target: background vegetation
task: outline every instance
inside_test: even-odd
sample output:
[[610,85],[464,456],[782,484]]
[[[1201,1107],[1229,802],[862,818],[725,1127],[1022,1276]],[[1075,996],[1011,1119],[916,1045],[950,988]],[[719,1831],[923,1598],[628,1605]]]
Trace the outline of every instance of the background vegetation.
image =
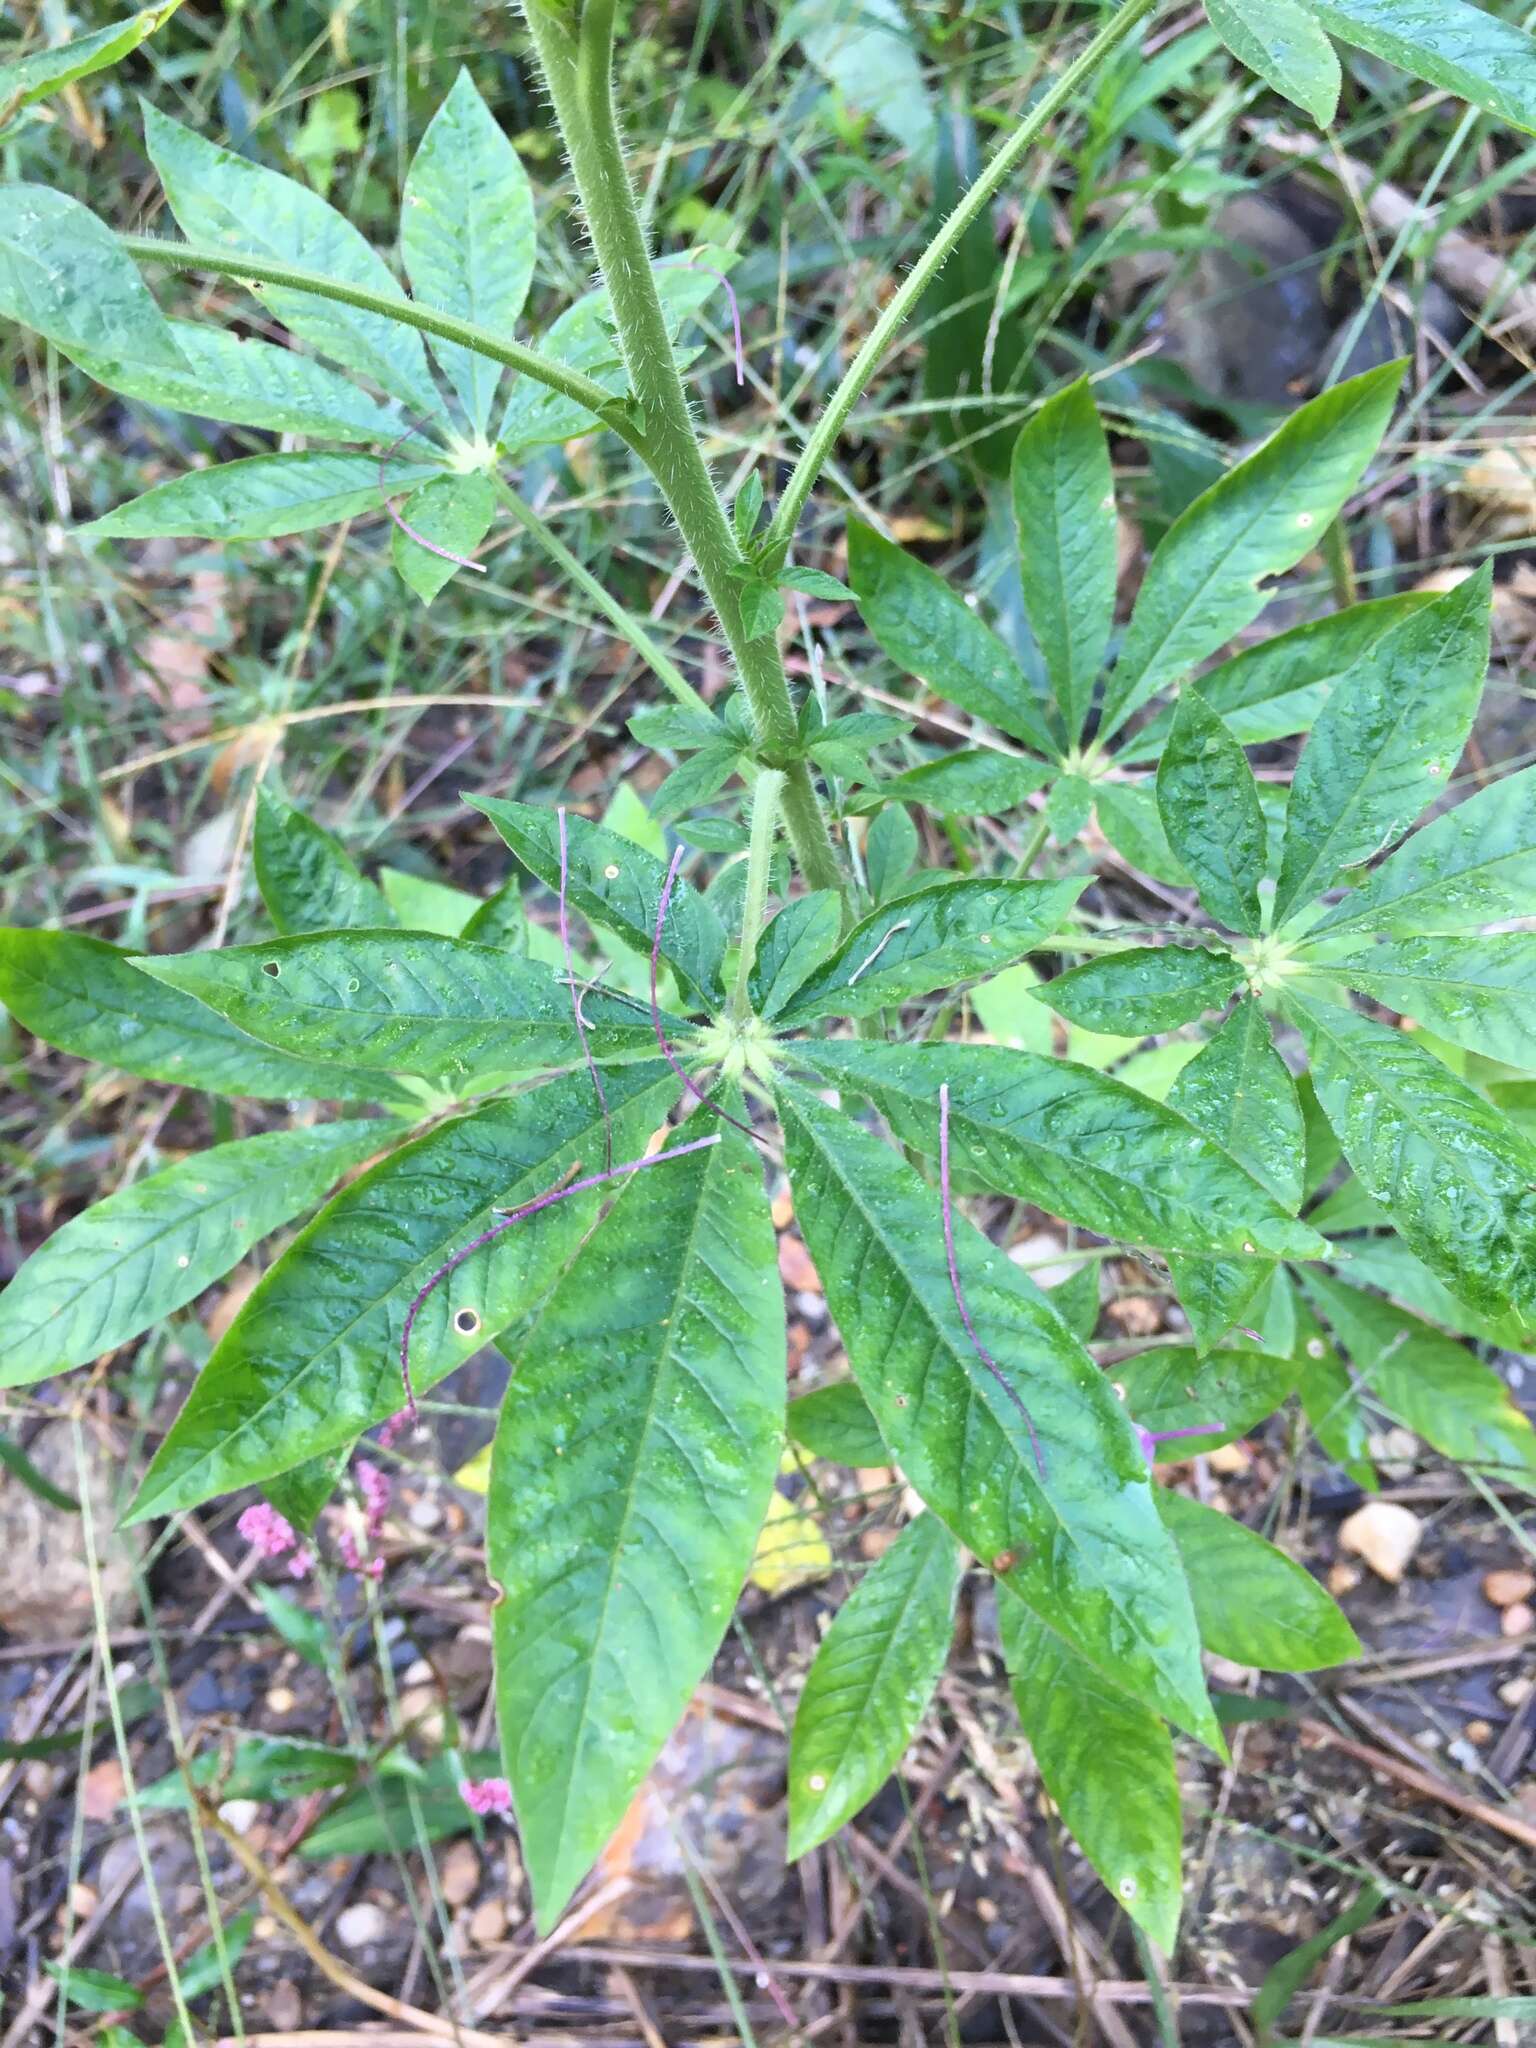
[[[12,1574],[0,1603],[12,1865],[0,1865],[0,1947],[15,1995],[10,2037],[257,2031],[356,2027],[367,2011],[417,2033],[483,2026],[605,2040],[767,2035],[1222,2041],[1279,2024],[1351,2032],[1350,1995],[1417,2010],[1370,2019],[1381,2037],[1510,2039],[1535,1984],[1518,1857],[1533,1844],[1527,1533],[1499,1488],[1449,1473],[1406,1431],[1375,1445],[1418,1546],[1408,1580],[1361,1571],[1338,1547],[1358,1494],[1315,1448],[1273,1433],[1194,1483],[1328,1572],[1372,1655],[1346,1686],[1277,1683],[1239,1729],[1240,1777],[1192,1760],[1186,1794],[1198,1842],[1184,1948],[1164,1966],[1111,1914],[1047,1814],[1006,1712],[994,1618],[968,1601],[963,1651],[903,1778],[853,1841],[781,1872],[782,1717],[831,1601],[901,1526],[894,1482],[793,1468],[709,1704],[668,1753],[667,1824],[643,1814],[552,1951],[534,1946],[516,1854],[494,1828],[466,1836],[459,1763],[489,1747],[475,1457],[500,1388],[492,1356],[449,1385],[402,1461],[376,1587],[346,1573],[293,1593],[259,1581],[229,1516],[176,1516],[143,1548],[112,1530],[179,1391],[256,1276],[252,1270],[69,1396],[8,1402]],[[534,452],[478,556],[428,607],[404,595],[382,519],[259,545],[81,543],[75,531],[158,478],[267,445],[266,438],[111,397],[28,335],[5,337],[0,913],[162,952],[263,933],[252,856],[262,792],[283,793],[328,823],[411,919],[447,928],[508,876],[503,845],[458,790],[574,805],[655,847],[658,762],[626,728],[658,690],[633,642],[637,624],[711,697],[725,684],[704,608],[648,483],[611,435]],[[1165,527],[1237,452],[1325,383],[1406,352],[1411,386],[1348,534],[1285,581],[1265,631],[1361,596],[1446,585],[1471,559],[1496,558],[1495,669],[1456,793],[1533,758],[1524,655],[1536,631],[1528,550],[1536,505],[1525,441],[1533,347],[1531,150],[1498,123],[1357,55],[1326,142],[1237,68],[1193,7],[1114,62],[962,251],[860,405],[814,506],[800,557],[842,577],[849,507],[1006,613],[1012,597],[1006,451],[1038,391],[1083,367],[1116,434],[1124,595]],[[745,383],[737,383],[723,293],[690,376],[728,498],[755,468],[771,481],[954,187],[1098,14],[1092,5],[847,9],[807,0],[790,9],[633,10],[620,84],[653,227],[668,250],[727,250],[745,327]],[[508,14],[464,5],[186,4],[126,63],[14,114],[0,136],[4,173],[117,203],[123,226],[157,199],[133,95],[311,184],[386,244],[414,143],[465,63],[535,176],[540,231],[534,332],[591,282],[557,153]],[[0,1225],[15,1263],[95,1194],[209,1141],[261,1129],[270,1112],[83,1071],[9,1026],[0,1103]],[[911,690],[842,599],[796,598],[793,672],[880,710]],[[864,860],[994,868],[1028,853],[1030,817],[885,830]],[[1061,859],[1098,877],[1107,923],[1163,916],[1181,896],[1095,830]],[[781,1252],[804,1385],[835,1366],[818,1280],[783,1206]],[[1158,1275],[1112,1261],[1099,1328],[1109,1343],[1169,1326]],[[1145,1046],[1073,1031],[1069,1049],[1161,1089],[1178,1067],[1180,1033]],[[263,316],[235,286],[165,278],[165,306]],[[957,1028],[1023,1036],[1037,1008],[998,987]],[[997,1220],[1001,1239],[1039,1272],[1061,1247],[1026,1209]],[[17,24],[26,47],[109,18],[45,7]],[[208,1810],[178,1807],[177,1756],[205,1760]],[[740,878],[731,790],[707,852]],[[377,1763],[402,1744],[436,1774],[424,1792]],[[321,1764],[292,1740],[320,1734],[369,1766]],[[954,736],[930,702],[911,759]],[[1439,2017],[1429,1996],[1486,2002]]]

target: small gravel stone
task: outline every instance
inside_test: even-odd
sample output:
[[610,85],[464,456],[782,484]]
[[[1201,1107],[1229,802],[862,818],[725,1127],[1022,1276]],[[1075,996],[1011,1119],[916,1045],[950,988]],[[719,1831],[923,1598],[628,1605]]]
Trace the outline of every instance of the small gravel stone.
[[1481,1585],[1484,1595],[1493,1606],[1505,1610],[1520,1603],[1529,1603],[1536,1590],[1536,1574],[1524,1569],[1505,1568],[1492,1570],[1485,1575]]
[[346,1908],[337,1917],[335,1928],[337,1938],[344,1947],[356,1951],[375,1945],[383,1940],[387,1932],[387,1918],[378,1906],[368,1901],[362,1901]]
[[1536,1612],[1529,1603],[1519,1602],[1504,1609],[1501,1615],[1500,1630],[1507,1639],[1522,1636],[1536,1628]]
[[274,1984],[263,2000],[264,2013],[271,2027],[280,2032],[291,2032],[299,2027],[303,2018],[303,2003],[298,1987],[290,1979],[284,1978]]
[[1421,1521],[1411,1510],[1395,1502],[1371,1500],[1344,1521],[1339,1530],[1339,1544],[1345,1551],[1361,1556],[1377,1576],[1393,1584],[1399,1583],[1420,1542],[1423,1533]]

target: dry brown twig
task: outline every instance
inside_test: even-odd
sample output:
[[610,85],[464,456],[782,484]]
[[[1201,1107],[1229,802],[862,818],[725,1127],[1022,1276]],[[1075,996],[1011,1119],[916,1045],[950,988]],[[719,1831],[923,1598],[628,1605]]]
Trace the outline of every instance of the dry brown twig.
[[[1517,278],[1503,257],[1457,229],[1449,229],[1435,237],[1429,258],[1432,271],[1479,319],[1484,309],[1492,309],[1492,320],[1485,330],[1491,339],[1507,341],[1513,335],[1536,341],[1536,287]],[[1365,212],[1377,226],[1394,235],[1424,216],[1421,202],[1397,186],[1378,178],[1369,166],[1357,159],[1340,155],[1324,158],[1315,140],[1262,122],[1246,123],[1260,146],[1283,158],[1333,168],[1354,186]]]

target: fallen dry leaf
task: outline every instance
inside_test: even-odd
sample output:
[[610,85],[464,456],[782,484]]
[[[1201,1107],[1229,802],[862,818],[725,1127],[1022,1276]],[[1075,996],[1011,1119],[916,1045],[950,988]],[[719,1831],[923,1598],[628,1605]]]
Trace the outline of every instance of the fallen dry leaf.
[[1505,1568],[1488,1571],[1482,1582],[1483,1593],[1490,1603],[1499,1609],[1507,1609],[1520,1603],[1528,1603],[1536,1589],[1536,1574],[1524,1569]]
[[777,1489],[770,1495],[768,1510],[748,1576],[752,1583],[771,1596],[826,1578],[835,1566],[832,1552],[816,1518]]
[[210,724],[205,687],[212,653],[228,644],[231,636],[225,606],[227,579],[217,571],[203,571],[191,577],[189,602],[170,616],[161,629],[146,635],[139,650],[141,684],[165,712],[164,731],[167,741],[173,744],[205,734]]

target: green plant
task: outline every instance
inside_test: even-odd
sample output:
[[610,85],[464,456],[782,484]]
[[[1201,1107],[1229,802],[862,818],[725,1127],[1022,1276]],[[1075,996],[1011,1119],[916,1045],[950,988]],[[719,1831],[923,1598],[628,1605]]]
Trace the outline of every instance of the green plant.
[[[472,798],[558,912],[554,957],[510,888],[476,907],[458,933],[419,929],[318,824],[263,792],[254,866],[276,937],[197,953],[132,955],[69,931],[15,930],[0,938],[0,997],[23,1026],[79,1057],[212,1094],[379,1109],[230,1140],[121,1189],[61,1228],[0,1297],[0,1385],[22,1386],[103,1355],[189,1304],[272,1230],[307,1216],[217,1345],[143,1481],[133,1515],[166,1515],[251,1484],[308,1529],[354,1442],[495,1338],[513,1359],[487,1507],[503,1746],[542,1924],[580,1883],[720,1642],[769,1504],[785,1433],[782,1303],[755,1109],[776,1115],[796,1207],[857,1381],[790,1404],[788,1435],[816,1456],[900,1465],[929,1510],[865,1578],[817,1656],[790,1748],[790,1847],[803,1851],[855,1813],[897,1761],[943,1666],[964,1546],[995,1579],[1020,1716],[1063,1815],[1130,1915],[1165,1945],[1177,1927],[1180,1828],[1170,1725],[1223,1748],[1201,1654],[1298,1671],[1349,1658],[1353,1632],[1308,1574],[1254,1534],[1151,1479],[1158,1442],[1229,1443],[1296,1394],[1324,1446],[1370,1484],[1365,1421],[1379,1406],[1449,1455],[1528,1480],[1536,1436],[1462,1336],[1522,1342],[1536,1320],[1533,941],[1516,929],[1536,877],[1536,769],[1506,778],[1406,836],[1460,757],[1487,668],[1489,581],[1350,609],[1205,669],[1334,526],[1376,454],[1399,384],[1393,367],[1326,393],[1196,499],[1162,539],[1116,648],[1114,469],[1089,385],[1070,383],[1037,408],[1011,455],[1020,573],[1038,679],[943,580],[866,528],[851,533],[849,577],[874,638],[907,672],[1010,739],[892,771],[907,720],[791,695],[777,637],[787,590],[841,594],[826,572],[790,562],[799,516],[881,353],[1028,149],[1156,3],[1124,0],[1040,94],[891,297],[819,418],[766,526],[760,481],[721,505],[689,413],[680,336],[730,256],[654,263],[635,205],[612,96],[613,0],[535,0],[527,18],[604,280],[532,349],[511,338],[532,273],[534,211],[522,167],[466,75],[432,121],[405,182],[401,249],[421,305],[325,198],[150,112],[146,142],[188,243],[119,235],[59,191],[9,187],[0,214],[0,308],[125,395],[329,443],[179,475],[95,523],[96,537],[267,538],[387,510],[395,566],[426,602],[472,560],[500,500],[524,518],[500,468],[533,446],[607,428],[652,471],[719,619],[738,687],[718,710],[639,638],[676,702],[635,716],[636,737],[677,757],[657,813],[682,818],[741,777],[751,826],[694,818],[691,839],[743,855],[730,885],[699,890],[668,860],[565,810]],[[1212,24],[1261,71],[1293,31],[1312,54],[1305,103],[1326,114],[1327,29],[1527,118],[1533,46],[1497,23],[1444,59],[1395,0],[1220,0]],[[956,1210],[978,1191],[1034,1203],[1103,1242],[1164,1263],[1192,1341],[1151,1344],[1106,1373],[1092,1354],[1100,1246],[1049,1296]],[[1069,853],[1091,812],[1134,867],[1195,889],[1198,913],[1127,934],[1084,913]],[[1008,813],[1050,786],[1012,875],[912,873],[911,803],[940,819]],[[162,316],[135,263],[242,279],[312,355]],[[1222,1017],[1141,1086],[1053,1051],[1051,1010],[1079,1033],[1140,1040]],[[1283,806],[1254,779],[1244,744],[1309,733]],[[571,941],[570,912],[619,951],[607,978],[587,980]],[[970,989],[1000,1045],[950,1039]],[[1411,1035],[1353,1006],[1351,990],[1431,1028]],[[849,1110],[877,1110],[901,1152]]]

